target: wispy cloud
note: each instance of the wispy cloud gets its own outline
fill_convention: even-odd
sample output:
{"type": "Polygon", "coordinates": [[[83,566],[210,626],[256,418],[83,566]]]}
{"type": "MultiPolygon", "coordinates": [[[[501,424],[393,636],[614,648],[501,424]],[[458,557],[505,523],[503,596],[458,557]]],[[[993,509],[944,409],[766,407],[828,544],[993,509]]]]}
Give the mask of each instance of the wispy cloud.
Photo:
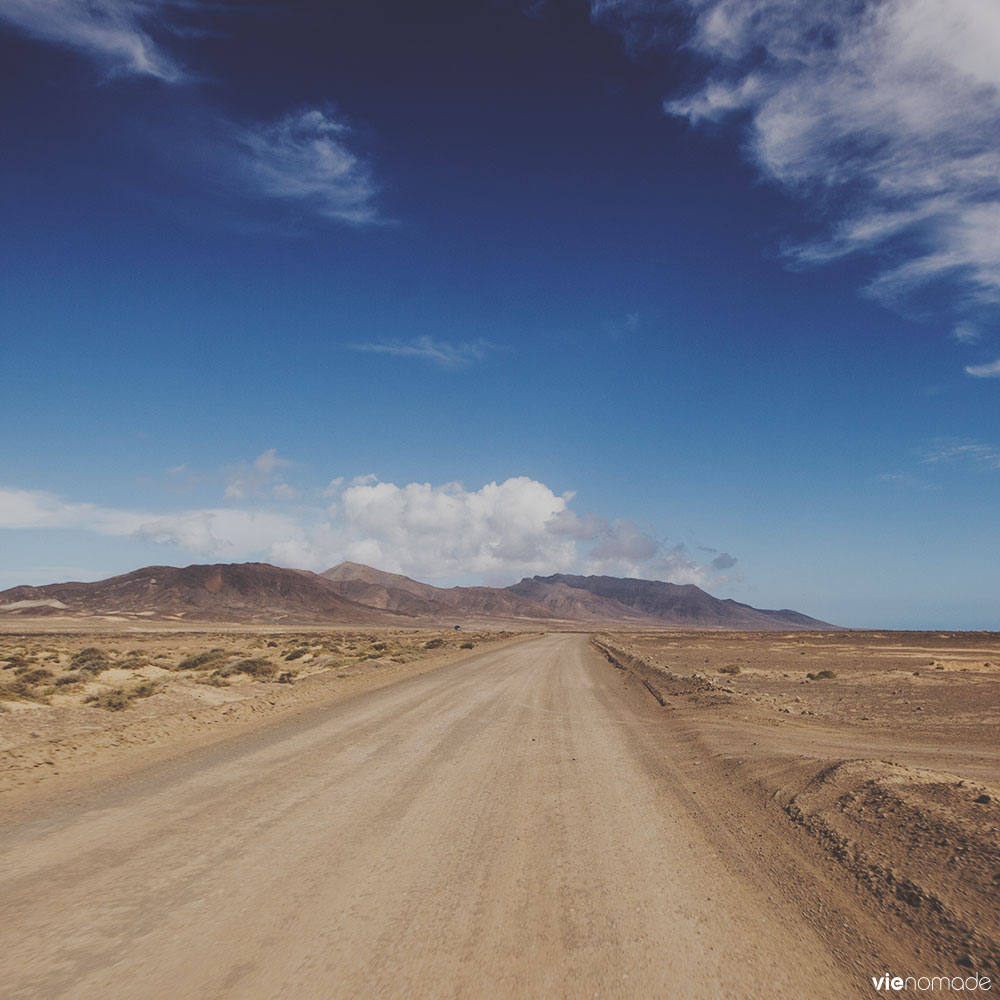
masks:
{"type": "Polygon", "coordinates": [[[874,476],[877,482],[892,484],[902,489],[920,491],[930,491],[940,489],[938,485],[928,483],[920,478],[909,473],[884,473],[874,476]]]}
{"type": "Polygon", "coordinates": [[[421,336],[408,341],[398,340],[379,342],[349,344],[345,346],[352,350],[419,359],[447,369],[461,368],[484,359],[494,345],[484,340],[464,342],[451,342],[435,339],[428,336],[421,336]]]}
{"type": "Polygon", "coordinates": [[[632,334],[639,330],[641,323],[641,318],[638,312],[626,313],[623,318],[613,320],[606,325],[606,330],[609,336],[616,339],[625,335],[632,334]]]}
{"type": "Polygon", "coordinates": [[[861,251],[878,252],[887,262],[870,281],[868,292],[891,305],[928,283],[946,280],[953,284],[956,308],[976,308],[1000,303],[1000,61],[996,41],[1000,34],[1000,5],[979,0],[836,0],[825,4],[787,0],[592,0],[593,17],[617,25],[633,43],[656,44],[657,33],[677,32],[677,12],[686,11],[691,17],[690,47],[705,63],[702,83],[685,96],[667,100],[666,111],[694,122],[730,120],[745,124],[748,154],[766,176],[810,200],[826,221],[825,235],[787,250],[792,260],[817,263],[861,251]]]}
{"type": "Polygon", "coordinates": [[[171,58],[151,36],[151,25],[163,22],[169,11],[179,5],[168,0],[0,0],[0,19],[27,35],[36,39],[80,51],[101,65],[109,74],[147,76],[174,83],[184,80],[187,75],[183,68],[171,58]]]}
{"type": "Polygon", "coordinates": [[[964,344],[969,344],[974,343],[980,340],[982,335],[981,330],[976,326],[970,323],[964,322],[956,325],[952,332],[952,337],[957,343],[964,344]]]}
{"type": "Polygon", "coordinates": [[[345,121],[330,109],[311,108],[287,115],[275,122],[235,129],[236,143],[242,154],[241,164],[253,190],[261,196],[293,204],[321,217],[358,226],[380,222],[374,199],[376,191],[369,166],[350,146],[351,128],[345,121]]]}
{"type": "MultiPolygon", "coordinates": [[[[239,124],[209,109],[208,102],[190,97],[190,122],[212,121],[212,138],[198,140],[196,127],[181,140],[186,146],[203,149],[203,157],[190,156],[189,162],[204,172],[207,163],[217,164],[243,196],[284,203],[310,216],[356,226],[383,222],[375,205],[376,188],[369,165],[355,148],[350,125],[328,106],[304,108],[275,120],[239,124]]],[[[155,78],[168,83],[195,83],[196,76],[178,63],[153,36],[169,34],[177,41],[182,35],[199,33],[179,20],[226,9],[200,0],[0,0],[0,20],[25,35],[85,54],[111,75],[155,78]]]]}
{"type": "Polygon", "coordinates": [[[1000,358],[999,360],[987,364],[966,366],[964,370],[969,375],[979,378],[1000,378],[1000,358]]]}
{"type": "Polygon", "coordinates": [[[985,470],[1000,470],[1000,447],[967,439],[942,438],[931,442],[923,457],[923,463],[928,464],[957,463],[985,470]]]}
{"type": "Polygon", "coordinates": [[[234,502],[242,502],[256,497],[266,490],[276,499],[283,500],[296,499],[300,493],[284,480],[282,471],[292,466],[293,462],[279,457],[275,449],[271,448],[260,454],[252,463],[242,462],[222,469],[226,485],[223,500],[234,502]]]}

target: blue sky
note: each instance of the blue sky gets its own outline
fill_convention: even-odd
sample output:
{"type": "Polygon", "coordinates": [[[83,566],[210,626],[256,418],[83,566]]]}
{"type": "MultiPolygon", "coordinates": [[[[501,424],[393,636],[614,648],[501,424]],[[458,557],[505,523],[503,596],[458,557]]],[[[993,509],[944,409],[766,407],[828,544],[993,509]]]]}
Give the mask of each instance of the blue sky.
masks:
{"type": "Polygon", "coordinates": [[[530,573],[599,572],[697,583],[714,594],[856,626],[997,628],[1000,623],[997,500],[1000,477],[1000,9],[982,0],[838,0],[821,6],[783,0],[612,0],[218,4],[188,0],[0,0],[3,412],[0,428],[0,586],[100,578],[151,563],[264,560],[318,570],[348,558],[438,582],[510,583],[530,573]]]}

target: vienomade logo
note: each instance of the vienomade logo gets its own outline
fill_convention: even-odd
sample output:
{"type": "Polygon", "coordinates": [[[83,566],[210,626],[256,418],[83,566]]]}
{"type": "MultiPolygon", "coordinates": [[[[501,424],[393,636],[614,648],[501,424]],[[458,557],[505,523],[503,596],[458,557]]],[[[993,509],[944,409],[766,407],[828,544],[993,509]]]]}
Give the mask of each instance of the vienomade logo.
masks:
{"type": "Polygon", "coordinates": [[[926,976],[916,977],[912,976],[900,977],[886,973],[879,977],[872,976],[871,980],[875,990],[886,991],[901,991],[912,990],[924,992],[937,991],[953,991],[960,992],[981,990],[988,991],[993,987],[990,977],[981,977],[977,971],[974,975],[968,977],[926,976]]]}

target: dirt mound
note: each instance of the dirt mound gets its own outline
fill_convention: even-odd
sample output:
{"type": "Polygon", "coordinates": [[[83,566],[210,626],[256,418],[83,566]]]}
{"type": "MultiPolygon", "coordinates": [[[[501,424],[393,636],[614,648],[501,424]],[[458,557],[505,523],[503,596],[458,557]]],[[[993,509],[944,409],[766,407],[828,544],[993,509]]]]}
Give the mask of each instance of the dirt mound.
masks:
{"type": "Polygon", "coordinates": [[[1000,881],[1000,790],[946,773],[901,766],[891,762],[863,759],[842,761],[822,768],[802,789],[784,802],[785,811],[886,907],[928,939],[942,956],[995,977],[1000,973],[1000,918],[995,901],[1000,881]]]}

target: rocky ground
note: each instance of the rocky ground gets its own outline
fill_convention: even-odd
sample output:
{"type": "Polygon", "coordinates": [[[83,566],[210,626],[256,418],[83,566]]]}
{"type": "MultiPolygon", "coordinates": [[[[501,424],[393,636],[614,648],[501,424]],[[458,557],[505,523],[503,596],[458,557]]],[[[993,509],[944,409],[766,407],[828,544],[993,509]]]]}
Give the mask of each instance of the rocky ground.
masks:
{"type": "Polygon", "coordinates": [[[949,967],[1000,972],[1000,635],[980,633],[844,633],[811,635],[677,634],[632,633],[600,636],[597,644],[671,713],[673,730],[685,733],[693,767],[705,769],[762,810],[779,811],[841,874],[843,882],[920,953],[949,967]]]}

